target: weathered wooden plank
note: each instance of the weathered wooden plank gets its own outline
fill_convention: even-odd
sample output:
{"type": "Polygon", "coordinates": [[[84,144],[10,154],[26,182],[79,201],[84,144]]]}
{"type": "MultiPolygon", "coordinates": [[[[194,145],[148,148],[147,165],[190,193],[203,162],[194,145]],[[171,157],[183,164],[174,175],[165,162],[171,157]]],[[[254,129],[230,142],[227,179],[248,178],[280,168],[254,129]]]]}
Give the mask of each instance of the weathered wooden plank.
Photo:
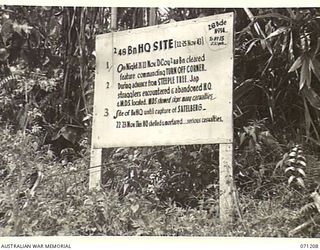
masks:
{"type": "Polygon", "coordinates": [[[116,31],[117,29],[117,7],[112,7],[111,10],[111,29],[112,31],[116,31]]]}
{"type": "Polygon", "coordinates": [[[102,155],[102,149],[91,148],[91,153],[90,165],[89,174],[89,189],[100,189],[101,179],[101,173],[102,155]]]}
{"type": "Polygon", "coordinates": [[[157,17],[156,12],[156,8],[150,8],[149,13],[149,26],[153,26],[157,24],[156,19],[157,17]]]}
{"type": "Polygon", "coordinates": [[[220,144],[219,147],[219,190],[220,196],[219,200],[220,214],[220,220],[222,224],[226,224],[233,221],[234,210],[233,197],[232,195],[233,191],[233,147],[231,143],[226,144],[220,144]]]}

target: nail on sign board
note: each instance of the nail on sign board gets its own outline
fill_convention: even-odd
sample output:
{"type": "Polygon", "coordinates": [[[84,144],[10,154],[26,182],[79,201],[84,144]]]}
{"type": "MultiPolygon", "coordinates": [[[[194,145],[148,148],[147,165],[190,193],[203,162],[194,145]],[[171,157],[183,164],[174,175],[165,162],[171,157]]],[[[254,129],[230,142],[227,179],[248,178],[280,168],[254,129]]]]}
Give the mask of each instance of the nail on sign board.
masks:
{"type": "Polygon", "coordinates": [[[202,144],[215,143],[232,143],[232,91],[233,69],[233,13],[227,13],[213,16],[126,31],[111,33],[97,36],[96,45],[96,52],[97,60],[94,99],[93,138],[93,148],[169,145],[202,144]]]}

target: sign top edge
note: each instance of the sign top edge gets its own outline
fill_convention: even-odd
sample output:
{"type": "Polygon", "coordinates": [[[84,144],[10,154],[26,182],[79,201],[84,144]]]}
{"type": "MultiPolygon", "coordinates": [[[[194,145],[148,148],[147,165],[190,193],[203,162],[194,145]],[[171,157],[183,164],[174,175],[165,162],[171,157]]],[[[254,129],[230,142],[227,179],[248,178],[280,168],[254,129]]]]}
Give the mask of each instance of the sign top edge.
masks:
{"type": "Polygon", "coordinates": [[[157,28],[162,29],[181,26],[188,24],[204,22],[209,21],[214,19],[227,18],[233,18],[235,13],[231,12],[227,12],[225,13],[213,15],[197,18],[169,23],[150,26],[143,27],[132,29],[120,31],[106,33],[97,35],[95,39],[101,39],[105,37],[114,36],[119,36],[137,33],[145,32],[149,30],[157,28]]]}

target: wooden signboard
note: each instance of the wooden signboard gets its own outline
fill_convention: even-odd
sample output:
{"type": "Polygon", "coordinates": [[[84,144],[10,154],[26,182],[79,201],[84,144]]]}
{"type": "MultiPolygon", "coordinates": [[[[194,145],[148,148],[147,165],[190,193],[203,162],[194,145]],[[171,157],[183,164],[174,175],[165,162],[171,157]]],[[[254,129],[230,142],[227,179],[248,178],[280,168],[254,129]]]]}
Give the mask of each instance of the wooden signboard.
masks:
{"type": "MultiPolygon", "coordinates": [[[[232,202],[230,197],[223,193],[230,193],[232,182],[232,151],[233,133],[232,110],[233,56],[233,13],[227,13],[213,16],[126,31],[114,32],[97,36],[96,43],[96,54],[97,58],[94,100],[94,106],[91,166],[101,165],[101,148],[167,145],[207,144],[220,143],[220,189],[223,201],[221,204],[227,209],[232,202]],[[228,184],[229,188],[223,187],[222,181],[228,184]]],[[[90,188],[100,185],[100,170],[93,168],[90,178],[90,188]]]]}

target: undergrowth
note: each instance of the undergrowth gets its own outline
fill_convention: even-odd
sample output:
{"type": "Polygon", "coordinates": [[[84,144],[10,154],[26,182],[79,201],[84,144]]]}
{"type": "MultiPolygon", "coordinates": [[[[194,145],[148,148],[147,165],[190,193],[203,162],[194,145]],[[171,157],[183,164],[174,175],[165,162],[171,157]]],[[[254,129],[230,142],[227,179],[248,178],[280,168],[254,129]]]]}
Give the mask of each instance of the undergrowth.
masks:
{"type": "MultiPolygon", "coordinates": [[[[218,199],[210,198],[206,191],[202,196],[198,194],[197,206],[182,206],[173,199],[161,199],[154,193],[150,192],[146,189],[138,190],[133,190],[124,195],[117,187],[111,187],[99,191],[88,191],[88,151],[85,157],[77,159],[67,164],[63,163],[51,153],[47,146],[39,146],[38,137],[31,134],[18,133],[14,135],[8,130],[3,130],[1,134],[0,146],[2,150],[0,154],[1,165],[0,200],[0,236],[54,235],[104,235],[193,236],[236,236],[259,237],[289,237],[289,231],[303,222],[298,210],[306,203],[308,194],[296,190],[284,183],[279,183],[274,186],[273,198],[267,199],[258,199],[239,191],[239,210],[235,220],[231,225],[222,226],[219,221],[218,199]],[[35,170],[40,170],[45,174],[33,196],[28,191],[28,179],[35,170]]],[[[299,234],[302,237],[314,237],[319,226],[314,225],[311,229],[299,234]]]]}

